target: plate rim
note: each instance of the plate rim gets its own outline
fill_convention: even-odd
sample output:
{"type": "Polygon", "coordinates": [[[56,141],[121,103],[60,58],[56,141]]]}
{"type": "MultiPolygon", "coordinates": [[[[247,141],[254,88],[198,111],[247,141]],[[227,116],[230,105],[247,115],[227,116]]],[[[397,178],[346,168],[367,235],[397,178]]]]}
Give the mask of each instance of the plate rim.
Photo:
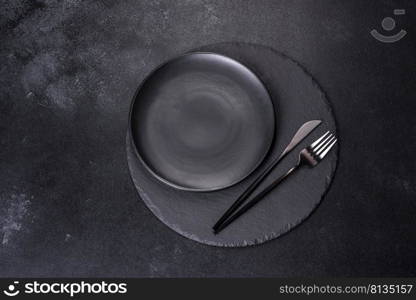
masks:
{"type": "Polygon", "coordinates": [[[208,51],[189,51],[168,59],[159,64],[148,73],[141,81],[134,94],[130,103],[128,119],[128,133],[130,136],[135,155],[147,171],[155,178],[166,185],[179,190],[193,192],[212,192],[222,190],[234,186],[248,177],[264,162],[272,147],[276,138],[276,108],[272,100],[271,94],[261,78],[250,68],[245,64],[238,60],[222,54],[208,51]],[[167,65],[181,58],[197,54],[206,54],[213,55],[225,58],[235,62],[240,65],[253,75],[261,84],[265,91],[268,97],[268,100],[272,108],[272,120],[273,124],[272,134],[272,138],[266,150],[262,156],[247,174],[225,185],[218,186],[207,188],[199,188],[187,187],[170,181],[158,173],[149,165],[138,151],[133,132],[133,124],[132,119],[134,106],[138,95],[143,86],[154,74],[167,65]]]}

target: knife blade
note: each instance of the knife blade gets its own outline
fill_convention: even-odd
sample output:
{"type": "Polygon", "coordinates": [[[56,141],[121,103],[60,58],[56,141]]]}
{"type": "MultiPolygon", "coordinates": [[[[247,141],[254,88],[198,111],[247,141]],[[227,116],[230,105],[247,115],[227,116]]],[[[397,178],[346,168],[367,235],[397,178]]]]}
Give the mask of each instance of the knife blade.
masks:
{"type": "Polygon", "coordinates": [[[278,159],[282,158],[287,154],[295,147],[307,136],[317,127],[323,122],[320,120],[312,120],[303,124],[298,130],[295,134],[290,142],[279,157],[278,159]]]}

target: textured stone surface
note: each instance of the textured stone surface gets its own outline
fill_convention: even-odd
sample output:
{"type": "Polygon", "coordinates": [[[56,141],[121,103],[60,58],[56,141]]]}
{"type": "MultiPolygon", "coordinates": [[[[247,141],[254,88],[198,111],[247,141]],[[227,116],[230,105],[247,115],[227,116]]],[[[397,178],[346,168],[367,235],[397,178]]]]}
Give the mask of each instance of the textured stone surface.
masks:
{"type": "Polygon", "coordinates": [[[132,1],[1,1],[0,24],[0,275],[5,276],[336,276],[415,276],[416,246],[416,185],[414,155],[415,70],[416,60],[415,17],[416,1],[342,0],[248,1],[132,1]],[[158,64],[169,58],[198,47],[222,41],[239,41],[268,45],[298,60],[321,85],[333,107],[341,140],[337,171],[330,190],[317,210],[306,222],[285,236],[257,247],[222,249],[199,244],[178,235],[159,222],[139,199],[129,176],[125,150],[125,138],[130,100],[143,77],[158,64]],[[396,44],[383,44],[374,40],[369,33],[374,27],[381,31],[381,19],[391,15],[394,8],[406,8],[408,14],[397,19],[397,27],[408,30],[408,36],[396,44]]]}
{"type": "MultiPolygon", "coordinates": [[[[153,178],[135,155],[129,133],[127,139],[127,156],[132,178],[141,197],[153,213],[164,223],[172,229],[184,236],[205,244],[228,247],[239,247],[259,244],[284,234],[306,219],[319,203],[331,181],[336,165],[336,151],[332,151],[313,171],[307,168],[302,169],[273,191],[260,203],[250,211],[219,234],[214,236],[211,228],[215,222],[256,176],[257,172],[233,187],[209,193],[195,193],[176,190],[153,178]]],[[[203,47],[195,50],[219,53],[237,60],[250,67],[261,79],[269,92],[272,99],[276,117],[275,141],[267,158],[257,171],[263,169],[283,151],[299,127],[308,120],[322,119],[322,124],[293,151],[268,177],[262,186],[266,186],[296,163],[299,151],[327,130],[336,131],[334,118],[328,102],[320,88],[314,80],[298,63],[268,47],[244,43],[222,43],[203,47]]]]}

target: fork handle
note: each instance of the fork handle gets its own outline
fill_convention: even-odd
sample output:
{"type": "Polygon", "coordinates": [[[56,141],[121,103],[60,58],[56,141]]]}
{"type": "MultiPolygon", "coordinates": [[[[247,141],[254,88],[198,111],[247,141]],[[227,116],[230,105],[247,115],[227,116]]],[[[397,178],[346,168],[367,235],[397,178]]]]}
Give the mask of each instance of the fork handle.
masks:
{"type": "Polygon", "coordinates": [[[290,169],[284,174],[274,181],[263,190],[259,193],[251,200],[243,206],[227,219],[219,226],[214,231],[215,235],[221,231],[230,224],[258,203],[272,190],[292,174],[301,166],[301,163],[299,163],[290,169]]]}

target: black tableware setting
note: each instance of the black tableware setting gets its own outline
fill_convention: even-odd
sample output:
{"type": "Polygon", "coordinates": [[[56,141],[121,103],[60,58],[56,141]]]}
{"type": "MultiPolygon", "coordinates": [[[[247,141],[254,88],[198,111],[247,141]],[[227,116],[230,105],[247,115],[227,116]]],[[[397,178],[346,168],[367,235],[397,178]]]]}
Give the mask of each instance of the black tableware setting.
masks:
{"type": "Polygon", "coordinates": [[[330,183],[336,166],[336,127],[330,106],[319,86],[309,73],[296,62],[278,51],[261,45],[240,43],[221,43],[198,48],[159,64],[140,84],[132,100],[126,143],[128,161],[132,180],[140,196],[150,210],[166,225],[183,236],[205,244],[228,247],[238,247],[259,244],[277,237],[287,232],[307,218],[320,202],[330,183]],[[314,168],[300,168],[303,164],[314,168]]]}
{"type": "MultiPolygon", "coordinates": [[[[150,294],[154,298],[173,295],[218,297],[229,294],[262,299],[271,294],[280,296],[342,294],[416,294],[416,166],[415,162],[416,62],[416,0],[381,1],[345,0],[296,1],[214,0],[70,1],[39,0],[35,1],[1,1],[0,34],[0,271],[4,284],[0,293],[23,296],[30,280],[46,286],[53,280],[61,284],[100,283],[107,296],[150,294]],[[117,293],[107,293],[110,282],[113,288],[127,285],[117,293]],[[197,285],[186,282],[199,277],[197,285]]],[[[95,296],[87,286],[78,295],[95,296]]]]}

